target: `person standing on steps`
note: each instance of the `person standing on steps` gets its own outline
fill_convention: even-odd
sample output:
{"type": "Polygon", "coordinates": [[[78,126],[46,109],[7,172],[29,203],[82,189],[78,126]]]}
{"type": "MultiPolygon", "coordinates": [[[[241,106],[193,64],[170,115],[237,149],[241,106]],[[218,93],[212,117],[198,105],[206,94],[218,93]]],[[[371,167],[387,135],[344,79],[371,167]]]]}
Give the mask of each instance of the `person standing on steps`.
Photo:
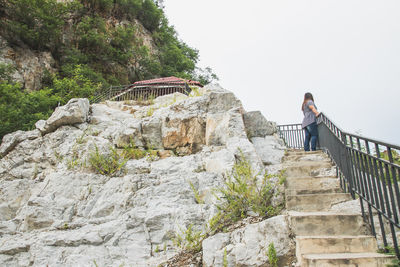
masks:
{"type": "Polygon", "coordinates": [[[304,100],[302,104],[302,109],[304,116],[302,124],[302,129],[304,129],[305,133],[304,150],[306,151],[310,151],[310,140],[311,142],[311,150],[314,151],[316,150],[316,147],[318,135],[318,131],[317,126],[316,119],[319,115],[319,113],[316,106],[314,102],[314,99],[311,93],[307,92],[306,94],[305,92],[304,100]]]}

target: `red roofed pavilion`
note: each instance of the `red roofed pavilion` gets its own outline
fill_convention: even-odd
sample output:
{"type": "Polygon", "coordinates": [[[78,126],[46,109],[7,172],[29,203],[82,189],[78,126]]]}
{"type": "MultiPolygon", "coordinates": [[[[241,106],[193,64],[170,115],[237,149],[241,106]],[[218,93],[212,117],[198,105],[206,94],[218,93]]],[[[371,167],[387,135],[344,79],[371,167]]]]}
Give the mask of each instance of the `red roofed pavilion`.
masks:
{"type": "Polygon", "coordinates": [[[187,80],[180,78],[176,78],[178,77],[170,76],[172,77],[157,78],[148,80],[138,81],[133,84],[133,86],[153,85],[183,85],[187,84],[193,86],[203,87],[200,82],[192,80],[187,80]]]}

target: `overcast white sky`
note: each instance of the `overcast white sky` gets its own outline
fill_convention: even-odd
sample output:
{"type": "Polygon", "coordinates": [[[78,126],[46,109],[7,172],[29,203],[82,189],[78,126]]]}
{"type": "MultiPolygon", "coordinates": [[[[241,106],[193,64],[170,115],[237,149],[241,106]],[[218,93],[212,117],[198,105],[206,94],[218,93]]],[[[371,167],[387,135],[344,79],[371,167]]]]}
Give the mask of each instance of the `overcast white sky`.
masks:
{"type": "Polygon", "coordinates": [[[327,115],[345,131],[358,132],[365,136],[400,145],[400,0],[316,0],[312,1],[298,0],[251,0],[247,1],[231,0],[165,0],[165,10],[170,22],[175,28],[183,41],[200,51],[201,66],[210,66],[217,74],[223,87],[234,92],[242,101],[246,110],[260,110],[268,120],[275,121],[279,124],[301,122],[303,116],[300,108],[305,92],[309,91],[313,93],[317,107],[327,115]]]}

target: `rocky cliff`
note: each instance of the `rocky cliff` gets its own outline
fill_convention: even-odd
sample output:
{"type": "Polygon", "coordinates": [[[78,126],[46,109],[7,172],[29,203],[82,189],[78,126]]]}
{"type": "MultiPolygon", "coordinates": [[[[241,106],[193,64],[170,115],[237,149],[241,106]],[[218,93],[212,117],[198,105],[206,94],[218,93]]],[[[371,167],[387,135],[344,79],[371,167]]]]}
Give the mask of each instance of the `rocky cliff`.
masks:
{"type": "MultiPolygon", "coordinates": [[[[186,96],[178,93],[160,97],[148,102],[111,102],[89,105],[88,99],[72,99],[67,105],[58,107],[48,121],[38,121],[34,130],[26,132],[18,131],[5,136],[0,147],[0,266],[155,266],[162,265],[180,252],[172,243],[173,236],[191,225],[200,230],[217,211],[215,188],[223,186],[226,176],[240,156],[248,159],[255,172],[278,172],[284,151],[281,141],[275,134],[276,125],[268,121],[258,112],[245,112],[241,103],[233,93],[211,84],[192,96],[186,96]],[[124,153],[130,153],[131,157],[125,160],[118,156],[124,153]],[[113,170],[104,165],[118,163],[113,170]]],[[[245,220],[230,232],[220,233],[203,241],[203,251],[200,262],[205,266],[223,266],[224,259],[232,266],[268,266],[267,252],[269,243],[274,243],[278,257],[284,262],[293,252],[293,246],[285,216],[280,215],[266,220],[245,220]]],[[[277,206],[283,202],[283,196],[279,194],[280,186],[276,180],[273,185],[276,192],[273,201],[277,206]]]]}

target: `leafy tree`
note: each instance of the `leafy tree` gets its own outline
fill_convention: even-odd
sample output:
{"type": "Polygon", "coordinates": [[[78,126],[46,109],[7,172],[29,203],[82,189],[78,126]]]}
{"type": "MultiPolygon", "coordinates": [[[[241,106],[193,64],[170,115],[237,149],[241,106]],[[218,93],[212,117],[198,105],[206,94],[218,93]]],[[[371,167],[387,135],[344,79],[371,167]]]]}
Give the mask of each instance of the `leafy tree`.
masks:
{"type": "Polygon", "coordinates": [[[52,113],[53,109],[57,104],[59,100],[59,97],[52,94],[51,89],[41,90],[28,93],[24,92],[19,84],[10,83],[6,81],[0,81],[0,95],[2,96],[0,99],[0,123],[3,127],[0,127],[0,139],[6,134],[18,130],[29,130],[33,128],[35,122],[41,119],[45,119],[52,113]]]}
{"type": "Polygon", "coordinates": [[[58,103],[65,104],[71,97],[92,97],[97,90],[112,85],[127,84],[138,80],[171,75],[188,79],[197,79],[204,83],[216,78],[215,74],[209,69],[202,70],[197,68],[198,52],[180,40],[174,28],[170,26],[162,10],[151,0],[75,0],[63,2],[56,0],[0,0],[0,33],[11,45],[25,47],[41,51],[50,51],[55,59],[58,71],[55,75],[45,71],[42,80],[44,87],[36,92],[27,92],[11,80],[12,67],[0,63],[0,83],[2,96],[0,102],[1,137],[6,133],[20,129],[26,130],[31,128],[37,120],[46,118],[58,103]],[[137,20],[151,33],[152,40],[150,45],[144,42],[137,26],[137,20]],[[121,22],[116,24],[116,19],[121,22]]]}
{"type": "Polygon", "coordinates": [[[114,2],[113,0],[80,0],[80,1],[84,7],[85,8],[93,13],[96,11],[106,14],[108,14],[112,10],[114,2]]]}
{"type": "Polygon", "coordinates": [[[74,98],[82,97],[91,99],[96,91],[101,89],[102,84],[100,83],[97,84],[95,83],[85,75],[86,68],[80,65],[76,65],[72,72],[72,77],[65,77],[61,79],[57,77],[54,77],[53,84],[53,89],[49,89],[56,95],[60,97],[61,104],[65,104],[69,99],[74,98]]]}
{"type": "Polygon", "coordinates": [[[52,113],[58,104],[64,104],[70,99],[76,97],[84,97],[91,98],[96,90],[99,90],[101,83],[95,83],[87,76],[88,70],[86,66],[76,65],[71,72],[70,77],[59,78],[53,75],[52,87],[31,92],[27,92],[23,90],[20,84],[8,81],[10,79],[5,70],[8,68],[0,64],[0,96],[0,123],[3,127],[0,127],[0,139],[6,134],[18,130],[29,130],[33,128],[36,121],[43,119],[47,119],[52,113]]]}
{"type": "Polygon", "coordinates": [[[73,9],[74,5],[72,4],[59,3],[55,0],[9,0],[5,2],[6,9],[5,7],[6,18],[1,20],[2,28],[6,29],[5,36],[10,43],[19,44],[21,41],[36,50],[43,50],[50,49],[53,53],[58,49],[61,43],[62,30],[65,23],[66,14],[73,9]]]}
{"type": "Polygon", "coordinates": [[[162,12],[156,5],[153,1],[154,0],[144,0],[142,4],[142,7],[138,15],[138,19],[142,22],[143,26],[151,32],[155,30],[159,27],[162,16],[162,12]]]}
{"type": "Polygon", "coordinates": [[[143,1],[141,0],[116,0],[115,2],[114,15],[121,18],[125,18],[132,21],[136,18],[137,18],[139,13],[142,9],[142,5],[143,1]]]}
{"type": "Polygon", "coordinates": [[[88,56],[91,61],[107,61],[108,57],[111,53],[111,47],[108,42],[107,35],[106,24],[103,18],[99,16],[89,17],[91,16],[85,16],[76,26],[77,44],[76,44],[79,50],[88,56]]]}
{"type": "Polygon", "coordinates": [[[219,79],[218,77],[209,66],[204,69],[198,68],[196,70],[195,76],[194,74],[196,80],[200,82],[201,84],[206,85],[214,81],[218,81],[219,79]]]}

